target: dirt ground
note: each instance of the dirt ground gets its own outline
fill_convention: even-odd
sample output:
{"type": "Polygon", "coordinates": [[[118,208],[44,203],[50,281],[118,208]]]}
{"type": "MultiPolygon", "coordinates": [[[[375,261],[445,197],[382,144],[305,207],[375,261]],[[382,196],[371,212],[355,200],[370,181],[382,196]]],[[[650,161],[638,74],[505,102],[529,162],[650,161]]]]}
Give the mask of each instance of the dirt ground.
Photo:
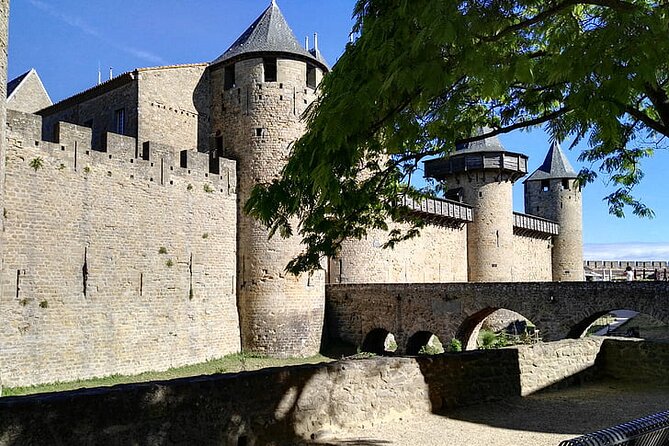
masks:
{"type": "Polygon", "coordinates": [[[561,441],[637,418],[669,409],[669,388],[632,387],[618,382],[601,382],[561,390],[540,392],[530,396],[494,403],[473,405],[443,414],[419,414],[412,417],[344,434],[335,434],[317,444],[357,446],[396,445],[425,446],[440,445],[505,446],[514,445],[557,446],[561,441]]]}

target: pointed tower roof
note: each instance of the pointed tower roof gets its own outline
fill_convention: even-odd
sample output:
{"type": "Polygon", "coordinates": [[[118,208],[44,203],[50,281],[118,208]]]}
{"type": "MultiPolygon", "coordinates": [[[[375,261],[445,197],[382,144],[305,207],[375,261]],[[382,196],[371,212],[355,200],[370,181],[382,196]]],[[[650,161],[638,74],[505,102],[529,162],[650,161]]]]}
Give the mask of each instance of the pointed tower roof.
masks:
{"type": "Polygon", "coordinates": [[[319,53],[314,54],[302,47],[299,43],[280,10],[275,0],[270,5],[256,20],[231,46],[228,50],[212,62],[211,65],[216,65],[233,59],[246,58],[260,54],[284,54],[308,60],[329,72],[327,64],[319,53]]]}
{"type": "Polygon", "coordinates": [[[578,176],[569,162],[561,148],[557,142],[553,142],[542,165],[524,181],[529,181],[553,179],[574,178],[578,176]]]}

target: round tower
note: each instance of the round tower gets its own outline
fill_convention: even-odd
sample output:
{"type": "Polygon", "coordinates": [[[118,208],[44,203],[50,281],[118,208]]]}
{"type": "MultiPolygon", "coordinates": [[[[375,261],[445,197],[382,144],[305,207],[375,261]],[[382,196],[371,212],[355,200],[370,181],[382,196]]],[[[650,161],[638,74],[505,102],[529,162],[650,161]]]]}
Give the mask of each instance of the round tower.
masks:
{"type": "Polygon", "coordinates": [[[513,253],[513,222],[512,189],[513,183],[527,173],[527,156],[506,151],[496,137],[483,140],[457,147],[453,155],[443,159],[430,160],[425,163],[425,175],[447,183],[449,190],[446,195],[458,195],[463,202],[473,207],[473,222],[467,225],[467,237],[468,280],[474,282],[497,282],[512,281],[513,253]]]}
{"type": "Polygon", "coordinates": [[[316,88],[328,67],[318,51],[317,41],[313,50],[308,51],[300,46],[274,1],[227,51],[209,66],[212,99],[211,126],[214,147],[218,154],[237,161],[238,224],[237,273],[237,294],[243,350],[279,357],[315,355],[319,350],[324,316],[324,271],[296,277],[285,272],[285,267],[302,249],[299,237],[284,239],[277,235],[270,239],[266,227],[244,214],[242,209],[255,185],[269,182],[278,177],[287,160],[290,144],[303,135],[306,127],[301,117],[308,105],[316,99],[316,88]]]}
{"type": "Polygon", "coordinates": [[[553,237],[552,268],[553,281],[584,281],[582,227],[582,197],[581,190],[576,181],[577,175],[557,142],[553,142],[543,163],[524,183],[525,189],[525,213],[556,221],[559,225],[559,234],[553,237]]]}

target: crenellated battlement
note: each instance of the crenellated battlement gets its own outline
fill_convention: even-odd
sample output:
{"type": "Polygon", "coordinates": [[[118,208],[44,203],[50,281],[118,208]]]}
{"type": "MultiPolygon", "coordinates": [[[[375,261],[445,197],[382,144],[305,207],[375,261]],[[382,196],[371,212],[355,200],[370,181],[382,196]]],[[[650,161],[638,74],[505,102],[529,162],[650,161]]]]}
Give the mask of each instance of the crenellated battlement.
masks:
{"type": "MultiPolygon", "coordinates": [[[[9,110],[7,115],[9,151],[19,153],[23,149],[37,149],[49,160],[44,160],[60,170],[81,171],[87,173],[91,171],[99,171],[112,178],[122,176],[134,180],[141,180],[167,187],[183,182],[207,184],[201,188],[208,192],[215,192],[231,195],[236,194],[236,161],[225,158],[210,158],[210,154],[189,150],[179,150],[174,147],[149,141],[139,144],[135,138],[109,132],[105,133],[99,147],[92,146],[93,136],[90,128],[65,122],[57,123],[54,133],[54,141],[48,141],[42,135],[42,116],[9,110]]],[[[33,158],[25,160],[28,164],[33,158]]]]}

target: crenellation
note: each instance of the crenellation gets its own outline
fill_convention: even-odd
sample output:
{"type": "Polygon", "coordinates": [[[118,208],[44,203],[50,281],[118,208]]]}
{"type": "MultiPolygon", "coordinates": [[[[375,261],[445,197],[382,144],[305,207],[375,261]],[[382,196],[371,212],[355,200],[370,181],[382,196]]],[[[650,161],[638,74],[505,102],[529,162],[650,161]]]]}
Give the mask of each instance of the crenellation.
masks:
{"type": "Polygon", "coordinates": [[[176,148],[163,144],[147,141],[142,146],[141,157],[137,159],[136,138],[107,132],[100,141],[105,141],[104,150],[92,146],[93,136],[90,128],[65,122],[56,122],[55,142],[47,141],[42,138],[42,120],[41,116],[10,110],[8,116],[9,137],[15,147],[24,147],[32,140],[35,147],[42,149],[46,155],[53,157],[52,163],[57,169],[67,168],[79,171],[93,171],[105,174],[110,177],[118,175],[161,185],[174,185],[173,177],[181,177],[211,184],[211,190],[231,194],[236,194],[236,185],[235,161],[219,157],[219,174],[215,174],[210,171],[209,154],[188,150],[179,152],[176,148]],[[181,167],[184,160],[187,167],[181,167]]]}

